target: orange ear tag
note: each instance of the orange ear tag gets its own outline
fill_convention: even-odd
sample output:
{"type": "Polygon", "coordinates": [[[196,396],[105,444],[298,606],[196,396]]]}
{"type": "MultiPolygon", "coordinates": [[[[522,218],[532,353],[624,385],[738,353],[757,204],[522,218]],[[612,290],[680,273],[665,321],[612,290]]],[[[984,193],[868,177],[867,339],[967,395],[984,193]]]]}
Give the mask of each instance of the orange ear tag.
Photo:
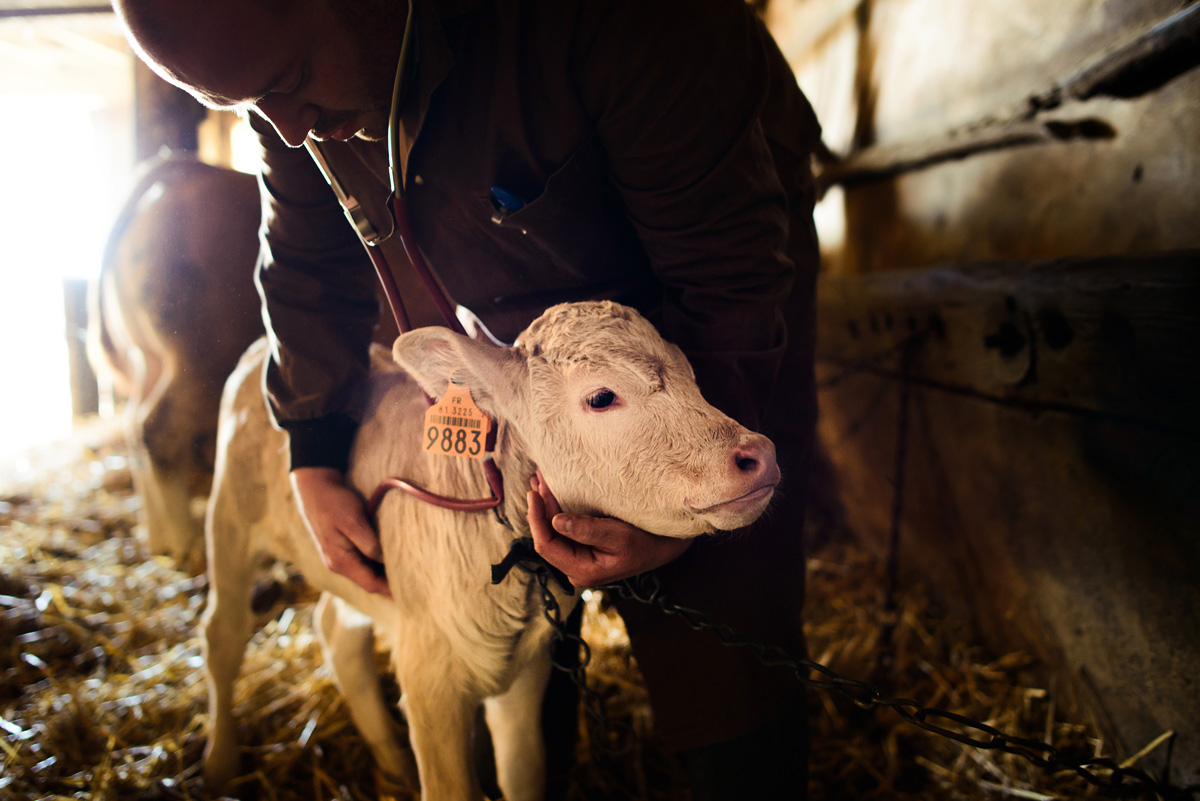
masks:
{"type": "Polygon", "coordinates": [[[477,407],[466,384],[455,384],[452,378],[443,397],[426,411],[423,450],[427,453],[440,455],[482,459],[488,456],[486,448],[492,421],[490,417],[477,407]]]}

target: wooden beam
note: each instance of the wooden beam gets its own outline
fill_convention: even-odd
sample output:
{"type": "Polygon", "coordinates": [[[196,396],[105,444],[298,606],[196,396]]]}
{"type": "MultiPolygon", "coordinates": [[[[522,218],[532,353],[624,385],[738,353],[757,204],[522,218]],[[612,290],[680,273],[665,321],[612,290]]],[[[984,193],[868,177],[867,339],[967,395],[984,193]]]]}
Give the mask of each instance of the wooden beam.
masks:
{"type": "Polygon", "coordinates": [[[836,185],[849,186],[863,182],[877,180],[987,152],[1015,147],[1066,141],[1079,138],[1090,139],[1111,139],[1116,134],[1107,122],[1094,117],[1075,120],[1036,121],[1032,120],[1012,120],[1005,122],[986,122],[955,129],[942,136],[926,140],[868,147],[847,159],[823,165],[819,170],[818,181],[823,189],[836,185]]]}
{"type": "Polygon", "coordinates": [[[1112,126],[1094,115],[1076,114],[1074,118],[1046,119],[1045,113],[1101,96],[1128,98],[1144,95],[1200,64],[1200,3],[1194,3],[1160,21],[1112,49],[1103,52],[1049,88],[1030,95],[1019,108],[1005,110],[931,138],[916,141],[870,146],[841,159],[827,152],[817,155],[823,163],[817,179],[822,188],[877,180],[994,150],[1082,139],[1111,139],[1116,135],[1112,126]]]}
{"type": "Polygon", "coordinates": [[[1058,92],[1060,96],[1078,100],[1085,100],[1102,95],[1125,98],[1140,96],[1157,88],[1169,80],[1200,65],[1200,3],[1192,3],[1169,16],[1113,49],[1100,55],[1076,73],[1063,81],[1058,92]]]}
{"type": "Polygon", "coordinates": [[[1039,262],[1001,262],[855,276],[822,277],[818,291],[818,357],[827,380],[845,370],[861,370],[898,377],[900,349],[914,336],[921,340],[911,365],[911,380],[924,385],[1010,406],[1108,417],[1200,437],[1200,281],[1200,251],[1141,256],[1084,258],[1039,262]]]}
{"type": "Polygon", "coordinates": [[[66,5],[64,6],[54,6],[0,9],[0,19],[37,17],[46,16],[60,16],[86,14],[113,13],[112,5],[85,5],[76,6],[66,5]]]}

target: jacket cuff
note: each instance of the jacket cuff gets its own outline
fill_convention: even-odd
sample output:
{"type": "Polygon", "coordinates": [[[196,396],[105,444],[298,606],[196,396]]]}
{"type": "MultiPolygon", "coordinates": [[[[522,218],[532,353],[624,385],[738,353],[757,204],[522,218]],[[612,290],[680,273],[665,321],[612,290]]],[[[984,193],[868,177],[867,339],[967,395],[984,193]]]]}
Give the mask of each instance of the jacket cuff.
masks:
{"type": "Polygon", "coordinates": [[[358,426],[357,422],[348,416],[339,414],[306,420],[281,422],[281,427],[289,433],[290,449],[290,469],[305,467],[331,467],[346,473],[353,439],[358,426]]]}

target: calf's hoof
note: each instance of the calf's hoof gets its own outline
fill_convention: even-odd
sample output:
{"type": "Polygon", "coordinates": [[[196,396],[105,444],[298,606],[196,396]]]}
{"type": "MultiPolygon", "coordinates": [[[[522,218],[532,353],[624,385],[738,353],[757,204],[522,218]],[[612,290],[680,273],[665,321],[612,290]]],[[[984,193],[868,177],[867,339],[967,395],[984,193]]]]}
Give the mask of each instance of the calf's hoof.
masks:
{"type": "Polygon", "coordinates": [[[232,743],[227,745],[221,744],[215,745],[210,739],[206,746],[203,761],[203,771],[205,786],[208,791],[215,794],[223,790],[236,778],[241,774],[241,761],[238,748],[232,743]]]}
{"type": "Polygon", "coordinates": [[[409,801],[419,797],[419,789],[415,771],[411,774],[411,778],[407,776],[390,775],[377,767],[373,772],[377,798],[381,801],[409,801]]]}

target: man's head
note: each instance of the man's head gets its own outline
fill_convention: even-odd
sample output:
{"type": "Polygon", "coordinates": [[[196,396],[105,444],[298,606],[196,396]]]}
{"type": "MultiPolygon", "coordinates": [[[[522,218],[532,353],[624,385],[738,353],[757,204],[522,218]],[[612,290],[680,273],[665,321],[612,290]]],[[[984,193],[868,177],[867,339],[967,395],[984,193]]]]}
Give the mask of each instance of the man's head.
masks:
{"type": "Polygon", "coordinates": [[[160,76],[190,93],[205,105],[216,108],[249,107],[271,122],[285,142],[298,147],[311,130],[318,138],[347,139],[359,132],[365,138],[376,139],[384,137],[407,6],[402,0],[205,0],[115,0],[115,7],[139,56],[160,76]]]}

